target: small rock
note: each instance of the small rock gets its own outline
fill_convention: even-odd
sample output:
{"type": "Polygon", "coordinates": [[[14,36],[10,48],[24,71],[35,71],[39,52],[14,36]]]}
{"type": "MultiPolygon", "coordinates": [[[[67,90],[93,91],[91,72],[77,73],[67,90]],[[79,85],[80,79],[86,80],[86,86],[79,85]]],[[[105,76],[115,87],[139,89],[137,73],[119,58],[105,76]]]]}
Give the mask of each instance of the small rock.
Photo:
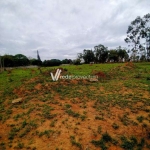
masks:
{"type": "Polygon", "coordinates": [[[21,103],[22,102],[22,98],[17,98],[19,99],[12,100],[12,104],[21,103]]]}

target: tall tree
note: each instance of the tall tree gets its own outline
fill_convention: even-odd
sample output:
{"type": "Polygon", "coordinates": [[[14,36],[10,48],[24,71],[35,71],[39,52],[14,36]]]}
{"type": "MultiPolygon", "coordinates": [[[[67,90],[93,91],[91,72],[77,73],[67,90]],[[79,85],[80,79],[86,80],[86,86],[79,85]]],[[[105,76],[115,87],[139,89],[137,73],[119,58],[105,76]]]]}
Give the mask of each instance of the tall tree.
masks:
{"type": "Polygon", "coordinates": [[[132,45],[133,44],[128,45],[132,47],[131,48],[132,52],[136,55],[138,51],[139,50],[141,45],[140,42],[140,35],[141,37],[140,33],[143,26],[144,28],[144,24],[145,24],[142,19],[142,18],[138,16],[134,21],[132,21],[128,28],[127,32],[127,36],[125,40],[125,42],[129,43],[127,44],[132,43],[134,44],[132,45]]]}
{"type": "Polygon", "coordinates": [[[13,55],[7,55],[7,54],[1,57],[1,62],[4,68],[5,67],[11,67],[15,66],[14,57],[13,55]]]}
{"type": "Polygon", "coordinates": [[[17,66],[24,66],[29,65],[30,61],[29,60],[25,55],[21,54],[16,54],[14,57],[16,67],[17,66]]]}
{"type": "Polygon", "coordinates": [[[85,63],[89,63],[94,61],[94,54],[92,50],[88,50],[84,49],[83,52],[82,56],[84,60],[85,63]]]}
{"type": "Polygon", "coordinates": [[[82,53],[78,53],[77,55],[77,59],[81,60],[79,61],[81,62],[83,58],[83,54],[82,53]]]}
{"type": "Polygon", "coordinates": [[[146,14],[143,18],[143,21],[147,23],[145,23],[145,28],[143,28],[141,32],[142,38],[145,38],[146,40],[146,47],[147,53],[146,51],[147,55],[147,60],[150,60],[150,14],[146,14]]]}
{"type": "Polygon", "coordinates": [[[118,54],[119,60],[119,61],[123,62],[123,58],[125,60],[127,60],[129,56],[128,55],[127,50],[126,52],[126,48],[123,48],[120,46],[116,48],[118,54]]]}
{"type": "Polygon", "coordinates": [[[101,63],[107,62],[106,61],[108,57],[108,51],[107,47],[106,47],[103,45],[99,44],[99,45],[94,47],[95,61],[101,63]]]}
{"type": "Polygon", "coordinates": [[[72,60],[70,59],[64,59],[63,61],[62,59],[62,64],[71,64],[72,62],[72,60]]]}
{"type": "Polygon", "coordinates": [[[130,47],[131,45],[131,50],[133,53],[134,57],[136,57],[137,53],[141,53],[139,52],[143,51],[143,47],[141,42],[141,38],[145,38],[145,40],[148,36],[148,32],[150,31],[149,22],[150,24],[150,14],[146,14],[142,19],[139,15],[135,20],[134,19],[128,27],[127,33],[127,37],[125,38],[125,42],[129,44],[130,47]]]}
{"type": "Polygon", "coordinates": [[[113,50],[109,50],[109,61],[118,62],[119,61],[119,57],[118,53],[116,49],[111,49],[113,50]]]}

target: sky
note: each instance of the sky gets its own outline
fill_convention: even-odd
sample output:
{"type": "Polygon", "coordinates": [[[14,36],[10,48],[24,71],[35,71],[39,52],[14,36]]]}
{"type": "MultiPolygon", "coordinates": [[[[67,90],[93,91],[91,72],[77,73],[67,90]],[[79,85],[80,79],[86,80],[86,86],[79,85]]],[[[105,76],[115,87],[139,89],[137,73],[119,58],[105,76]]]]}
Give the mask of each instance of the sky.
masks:
{"type": "Polygon", "coordinates": [[[77,59],[77,53],[82,53],[84,49],[93,49],[94,51],[94,46],[101,44],[105,46],[109,49],[119,47],[117,46],[128,47],[124,40],[127,34],[126,33],[127,29],[131,22],[138,16],[143,17],[145,14],[150,13],[150,0],[0,0],[0,55],[8,54],[12,55],[19,54],[23,54],[30,58],[37,58],[37,49],[39,53],[42,60],[59,59],[77,59]]]}

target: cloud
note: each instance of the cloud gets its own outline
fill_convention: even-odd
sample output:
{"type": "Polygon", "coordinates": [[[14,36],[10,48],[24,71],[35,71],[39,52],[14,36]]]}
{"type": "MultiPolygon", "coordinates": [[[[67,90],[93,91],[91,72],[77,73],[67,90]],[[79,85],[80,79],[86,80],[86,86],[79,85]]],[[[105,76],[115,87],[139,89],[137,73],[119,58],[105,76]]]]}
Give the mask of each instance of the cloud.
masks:
{"type": "Polygon", "coordinates": [[[39,50],[40,56],[42,60],[47,59],[51,59],[55,58],[62,59],[69,58],[73,59],[76,58],[77,54],[83,51],[84,48],[93,49],[95,45],[102,44],[110,48],[114,48],[120,46],[127,46],[124,40],[126,33],[127,28],[130,23],[138,16],[143,16],[149,12],[150,0],[136,0],[132,1],[126,0],[107,0],[109,1],[101,0],[102,1],[96,0],[91,1],[89,0],[71,0],[62,0],[64,1],[56,0],[55,1],[49,0],[38,0],[34,1],[28,0],[14,0],[16,1],[8,0],[4,1],[0,1],[0,54],[16,54],[21,53],[27,56],[36,58],[36,50],[39,50]]]}

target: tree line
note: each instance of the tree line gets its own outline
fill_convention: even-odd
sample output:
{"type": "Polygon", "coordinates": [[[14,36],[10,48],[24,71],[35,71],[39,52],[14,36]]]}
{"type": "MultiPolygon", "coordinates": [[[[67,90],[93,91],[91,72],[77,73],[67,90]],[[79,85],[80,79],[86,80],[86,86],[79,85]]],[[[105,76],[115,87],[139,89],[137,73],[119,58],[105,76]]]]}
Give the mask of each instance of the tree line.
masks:
{"type": "Polygon", "coordinates": [[[30,65],[45,66],[58,66],[62,64],[70,64],[74,63],[74,61],[70,59],[66,59],[62,60],[56,59],[46,60],[42,61],[37,58],[38,59],[32,58],[33,59],[26,57],[28,56],[22,55],[24,54],[9,55],[5,54],[7,55],[0,56],[0,67],[11,67],[26,66],[30,65]]]}
{"type": "Polygon", "coordinates": [[[109,48],[101,44],[94,46],[94,50],[90,49],[84,49],[82,53],[78,53],[77,55],[77,59],[76,60],[66,59],[62,60],[62,61],[58,59],[54,59],[41,61],[38,51],[37,52],[37,59],[30,59],[26,56],[22,54],[0,56],[0,67],[8,67],[25,66],[29,65],[48,66],[58,66],[62,64],[73,64],[77,65],[83,62],[87,64],[88,63],[95,63],[116,62],[122,62],[131,60],[134,61],[150,61],[150,14],[148,13],[142,17],[138,16],[135,20],[134,19],[128,27],[127,32],[127,37],[124,39],[130,48],[124,48],[120,46],[114,49],[107,50],[109,48]],[[146,42],[142,43],[143,39],[146,42]]]}
{"type": "Polygon", "coordinates": [[[120,45],[118,48],[114,49],[108,50],[108,48],[101,44],[94,46],[94,50],[84,49],[82,53],[78,53],[77,60],[79,61],[84,60],[85,63],[89,63],[92,62],[96,63],[113,62],[120,62],[132,60],[133,61],[150,61],[150,14],[148,13],[142,17],[138,16],[135,20],[134,19],[128,27],[127,32],[127,37],[124,39],[126,43],[127,43],[129,48],[122,48],[120,45]],[[145,41],[144,42],[144,43],[141,42],[145,41]]]}
{"type": "Polygon", "coordinates": [[[120,45],[118,48],[110,50],[108,50],[108,48],[101,44],[100,44],[96,46],[94,46],[94,50],[90,50],[86,49],[83,50],[83,53],[78,53],[78,60],[81,61],[83,60],[85,64],[92,63],[97,63],[114,62],[121,62],[128,61],[129,57],[129,56],[125,48],[122,48],[120,45]]]}

